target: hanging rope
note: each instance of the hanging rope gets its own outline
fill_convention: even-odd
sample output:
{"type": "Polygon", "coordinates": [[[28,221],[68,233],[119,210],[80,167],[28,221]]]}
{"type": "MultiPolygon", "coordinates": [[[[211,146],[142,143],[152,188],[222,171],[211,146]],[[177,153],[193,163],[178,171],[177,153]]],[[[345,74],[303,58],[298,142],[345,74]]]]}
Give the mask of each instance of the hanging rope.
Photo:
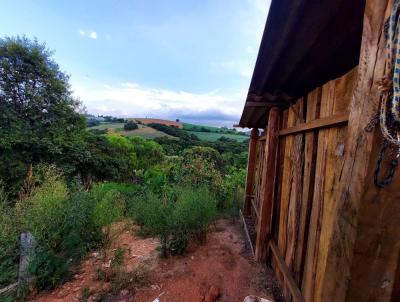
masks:
{"type": "Polygon", "coordinates": [[[379,121],[380,126],[384,139],[379,155],[374,175],[374,182],[377,187],[384,187],[388,185],[392,182],[399,163],[400,149],[400,0],[396,0],[390,17],[388,21],[385,25],[385,29],[387,61],[387,73],[378,84],[378,88],[381,92],[380,108],[379,112],[364,129],[370,132],[379,121]],[[381,173],[383,162],[388,153],[391,160],[387,175],[382,179],[379,178],[381,173]],[[386,151],[390,148],[390,152],[386,151]]]}
{"type": "Polygon", "coordinates": [[[377,84],[382,93],[382,101],[380,107],[380,125],[384,138],[396,146],[400,147],[400,67],[400,0],[396,0],[388,23],[385,27],[385,33],[387,44],[386,48],[387,56],[387,73],[382,80],[377,84]]]}

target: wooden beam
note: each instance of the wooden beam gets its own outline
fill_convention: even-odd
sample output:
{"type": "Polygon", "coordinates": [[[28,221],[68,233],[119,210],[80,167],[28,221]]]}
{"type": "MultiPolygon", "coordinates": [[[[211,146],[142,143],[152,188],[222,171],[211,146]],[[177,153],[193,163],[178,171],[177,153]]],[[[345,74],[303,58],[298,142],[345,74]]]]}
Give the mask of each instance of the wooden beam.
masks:
{"type": "Polygon", "coordinates": [[[336,126],[343,124],[346,124],[348,121],[348,117],[349,117],[348,113],[339,113],[341,114],[336,114],[331,116],[318,119],[298,125],[294,127],[292,127],[285,129],[280,130],[279,135],[283,136],[291,134],[296,134],[296,133],[309,131],[322,128],[326,128],[336,126]]]}
{"type": "Polygon", "coordinates": [[[257,218],[259,218],[259,211],[255,204],[254,203],[254,199],[251,199],[251,204],[255,214],[256,214],[257,218]]]}
{"type": "Polygon", "coordinates": [[[284,281],[288,288],[295,302],[303,302],[305,301],[295,281],[292,276],[290,271],[285,262],[282,256],[281,256],[278,248],[273,241],[269,241],[269,247],[271,250],[276,262],[279,269],[282,273],[284,277],[284,281]]]}
{"type": "Polygon", "coordinates": [[[255,173],[255,169],[257,149],[257,142],[259,134],[257,129],[253,128],[251,132],[249,147],[248,159],[247,172],[244,203],[243,210],[243,214],[247,216],[251,214],[251,196],[253,192],[254,181],[255,173]]]}
{"type": "Polygon", "coordinates": [[[269,113],[269,125],[266,131],[267,140],[265,146],[265,150],[263,167],[260,192],[260,210],[257,228],[257,234],[255,254],[258,261],[265,261],[267,257],[267,243],[270,238],[273,203],[275,184],[277,160],[277,156],[279,140],[280,110],[276,107],[272,107],[269,113]]]}
{"type": "Polygon", "coordinates": [[[245,107],[274,107],[283,105],[281,103],[273,102],[264,102],[258,101],[256,102],[250,101],[245,103],[245,107]]]}

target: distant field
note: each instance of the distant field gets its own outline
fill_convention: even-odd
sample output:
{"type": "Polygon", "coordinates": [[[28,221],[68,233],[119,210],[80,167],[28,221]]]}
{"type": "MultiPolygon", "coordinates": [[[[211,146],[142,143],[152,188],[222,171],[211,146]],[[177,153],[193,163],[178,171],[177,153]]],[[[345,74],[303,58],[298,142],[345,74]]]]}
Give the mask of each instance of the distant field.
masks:
{"type": "Polygon", "coordinates": [[[100,125],[88,128],[89,129],[107,130],[106,129],[112,130],[123,129],[124,125],[124,123],[101,123],[100,125]]]}
{"type": "Polygon", "coordinates": [[[221,129],[220,128],[209,126],[196,125],[188,123],[182,123],[183,125],[183,129],[188,131],[192,131],[194,129],[198,129],[199,127],[209,129],[211,131],[216,132],[221,129]]]}
{"type": "MultiPolygon", "coordinates": [[[[153,139],[159,137],[167,137],[173,139],[178,139],[175,137],[167,134],[163,132],[144,125],[138,124],[139,128],[135,130],[129,131],[123,131],[124,123],[101,123],[100,125],[88,128],[89,129],[93,129],[104,130],[108,129],[108,131],[113,132],[119,133],[128,136],[132,136],[134,135],[143,137],[149,139],[153,139]]],[[[222,137],[226,137],[241,142],[249,138],[248,136],[237,134],[230,134],[218,133],[215,131],[221,130],[220,128],[208,126],[195,125],[191,124],[183,123],[183,130],[190,134],[194,134],[202,140],[207,141],[215,141],[222,137]],[[199,127],[206,128],[213,132],[192,131],[189,129],[198,129],[199,127]]]]}
{"type": "Polygon", "coordinates": [[[242,142],[250,138],[249,137],[244,135],[227,134],[211,132],[204,132],[190,131],[186,131],[190,134],[193,134],[197,136],[199,139],[207,141],[215,141],[222,137],[233,139],[239,142],[242,142]]]}
{"type": "Polygon", "coordinates": [[[129,131],[122,131],[123,134],[127,136],[140,136],[149,139],[153,139],[159,137],[167,137],[173,139],[178,139],[165,133],[157,130],[150,127],[139,127],[141,128],[135,130],[129,131]]]}
{"type": "Polygon", "coordinates": [[[140,136],[149,139],[153,139],[158,137],[162,137],[164,136],[169,138],[176,139],[176,138],[169,135],[165,133],[149,127],[142,125],[138,125],[139,129],[134,130],[130,131],[126,131],[123,129],[124,125],[124,123],[101,123],[100,125],[88,128],[89,129],[93,129],[104,130],[108,129],[109,132],[114,132],[125,135],[126,136],[140,136]]]}

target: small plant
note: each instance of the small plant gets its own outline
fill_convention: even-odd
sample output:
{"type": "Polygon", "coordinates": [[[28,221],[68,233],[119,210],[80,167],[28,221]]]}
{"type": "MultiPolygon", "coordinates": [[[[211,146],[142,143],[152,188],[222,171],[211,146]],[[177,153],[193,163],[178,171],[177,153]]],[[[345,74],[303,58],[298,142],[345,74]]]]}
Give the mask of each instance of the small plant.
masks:
{"type": "Polygon", "coordinates": [[[85,287],[81,292],[79,300],[79,302],[84,302],[88,301],[89,298],[91,293],[90,294],[90,289],[87,287],[85,287]]]}
{"type": "Polygon", "coordinates": [[[101,268],[97,268],[95,272],[96,276],[96,280],[99,281],[108,281],[107,278],[108,277],[106,272],[101,268]]]}
{"type": "Polygon", "coordinates": [[[119,247],[118,247],[115,252],[114,257],[111,262],[111,267],[117,267],[122,265],[123,264],[125,251],[123,248],[119,247]]]}
{"type": "Polygon", "coordinates": [[[111,284],[111,291],[113,295],[118,294],[122,290],[129,290],[134,292],[138,289],[144,287],[148,282],[148,274],[149,270],[147,266],[141,265],[137,267],[132,271],[128,272],[123,270],[114,271],[109,279],[111,284]]]}

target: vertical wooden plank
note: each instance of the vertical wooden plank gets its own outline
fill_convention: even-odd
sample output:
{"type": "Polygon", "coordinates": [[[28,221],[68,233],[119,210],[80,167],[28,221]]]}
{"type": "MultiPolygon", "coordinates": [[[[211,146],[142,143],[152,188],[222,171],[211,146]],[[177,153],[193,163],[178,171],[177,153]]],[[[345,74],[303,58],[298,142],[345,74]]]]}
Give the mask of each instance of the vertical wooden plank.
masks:
{"type": "MultiPolygon", "coordinates": [[[[362,196],[360,203],[359,215],[356,238],[354,246],[354,257],[351,269],[351,277],[346,299],[350,301],[400,301],[400,290],[398,282],[400,277],[399,267],[400,255],[400,174],[398,170],[390,186],[383,188],[376,187],[373,183],[373,176],[382,141],[379,129],[376,129],[377,140],[374,144],[368,170],[365,192],[362,196]],[[396,299],[393,298],[397,295],[396,299]]],[[[384,164],[382,173],[387,173],[387,165],[389,161],[387,159],[384,164]]]]}
{"type": "Polygon", "coordinates": [[[273,199],[274,195],[276,172],[279,135],[280,117],[280,113],[278,107],[274,107],[270,109],[268,121],[268,125],[266,135],[266,140],[263,171],[261,195],[262,199],[260,201],[260,217],[257,226],[256,253],[256,259],[260,261],[265,261],[266,259],[268,246],[267,245],[270,238],[273,199]]]}
{"type": "MultiPolygon", "coordinates": [[[[279,164],[277,169],[276,190],[275,198],[274,203],[274,212],[272,225],[273,229],[273,239],[278,243],[279,222],[280,204],[281,198],[282,184],[284,164],[285,148],[285,141],[286,141],[285,137],[280,137],[279,142],[279,147],[278,162],[279,164]]],[[[288,116],[288,109],[282,111],[281,116],[281,129],[287,128],[288,116]]]]}
{"type": "MultiPolygon", "coordinates": [[[[364,128],[376,113],[378,108],[379,94],[376,83],[384,74],[385,62],[383,26],[386,18],[389,14],[389,0],[367,0],[364,18],[364,27],[360,58],[358,82],[352,99],[348,129],[348,135],[343,167],[335,207],[331,210],[334,218],[324,276],[320,286],[318,298],[319,301],[373,301],[370,295],[374,290],[364,282],[357,283],[363,288],[356,288],[353,284],[349,287],[349,279],[353,281],[351,267],[353,261],[358,224],[361,215],[360,206],[368,202],[378,202],[369,198],[366,201],[363,197],[370,184],[368,180],[368,169],[373,145],[376,144],[376,134],[365,132],[364,128]],[[355,291],[362,293],[362,299],[353,299],[355,291]]],[[[363,276],[367,281],[371,273],[365,270],[368,277],[363,276]]],[[[378,301],[387,301],[381,295],[378,301]]],[[[378,270],[383,273],[387,268],[378,270]]],[[[391,273],[388,269],[385,273],[391,273]]]]}
{"type": "MultiPolygon", "coordinates": [[[[316,283],[318,252],[320,241],[321,225],[323,205],[323,197],[326,167],[327,147],[328,142],[327,131],[326,129],[321,129],[318,134],[317,160],[315,170],[315,181],[309,230],[307,248],[303,281],[302,286],[302,291],[305,301],[313,301],[314,294],[316,283]]],[[[330,97],[334,85],[332,81],[322,86],[320,117],[329,116],[330,109],[333,105],[334,98],[330,97]]]]}
{"type": "MultiPolygon", "coordinates": [[[[314,301],[319,301],[321,294],[323,281],[325,277],[327,259],[329,251],[329,247],[334,221],[334,210],[336,207],[338,190],[342,171],[345,148],[345,141],[347,133],[346,126],[319,130],[318,136],[317,159],[315,169],[315,182],[312,203],[304,271],[302,286],[306,300],[314,301]]],[[[340,113],[347,110],[353,90],[357,73],[357,68],[342,77],[327,83],[322,87],[320,117],[324,117],[340,113]]],[[[301,255],[299,251],[298,258],[301,255]]]]}
{"type": "MultiPolygon", "coordinates": [[[[279,224],[278,228],[279,228],[277,245],[281,255],[286,255],[287,237],[287,224],[289,204],[290,196],[290,192],[293,178],[292,171],[293,161],[292,163],[293,154],[294,135],[290,135],[285,138],[285,145],[283,161],[282,182],[281,186],[280,199],[279,224]]],[[[295,125],[296,121],[296,110],[293,106],[288,109],[287,120],[287,127],[291,127],[295,125]]],[[[284,280],[283,276],[280,271],[276,274],[282,286],[282,291],[284,296],[288,297],[289,292],[287,288],[284,284],[284,280]]]]}
{"type": "MultiPolygon", "coordinates": [[[[272,224],[273,238],[274,242],[278,242],[280,214],[282,185],[283,177],[283,173],[285,158],[285,149],[286,137],[280,137],[279,142],[279,148],[278,161],[279,165],[277,169],[276,192],[274,201],[273,218],[272,224]]],[[[271,265],[280,284],[284,282],[282,273],[279,269],[274,256],[271,259],[271,265]]],[[[288,120],[289,109],[282,110],[281,119],[281,129],[287,128],[288,120]]]]}
{"type": "MultiPolygon", "coordinates": [[[[304,268],[304,264],[306,252],[307,242],[310,220],[315,178],[315,170],[318,142],[318,131],[314,131],[305,133],[304,161],[303,184],[302,201],[300,217],[298,239],[294,269],[295,279],[300,287],[304,268]]],[[[320,87],[309,93],[307,100],[306,122],[308,122],[319,118],[322,89],[320,87]]]]}
{"type": "Polygon", "coordinates": [[[251,195],[253,194],[254,184],[255,172],[255,168],[257,152],[257,146],[259,134],[257,129],[253,128],[251,132],[249,146],[248,157],[247,172],[246,183],[244,203],[243,212],[244,215],[249,216],[251,213],[252,204],[251,206],[251,195]]]}
{"type": "MultiPolygon", "coordinates": [[[[289,269],[293,272],[293,264],[297,247],[297,237],[299,232],[300,212],[302,201],[303,172],[304,152],[304,133],[301,133],[293,135],[293,140],[291,156],[291,161],[292,163],[290,172],[292,181],[290,185],[290,190],[287,221],[286,243],[285,262],[289,269]]],[[[304,123],[304,99],[299,99],[294,106],[296,112],[294,126],[304,123]]]]}
{"type": "MultiPolygon", "coordinates": [[[[330,246],[330,242],[335,218],[334,212],[338,202],[337,197],[344,162],[345,142],[347,135],[347,126],[341,126],[324,130],[327,139],[326,154],[326,169],[324,178],[322,210],[320,239],[320,245],[318,249],[317,260],[315,299],[316,301],[321,297],[323,289],[322,285],[323,281],[326,276],[326,268],[330,246]]],[[[333,86],[330,93],[329,98],[333,99],[332,103],[333,107],[329,109],[329,115],[336,114],[347,110],[354,87],[355,80],[357,73],[357,69],[354,69],[342,77],[332,82],[333,86]]]]}

